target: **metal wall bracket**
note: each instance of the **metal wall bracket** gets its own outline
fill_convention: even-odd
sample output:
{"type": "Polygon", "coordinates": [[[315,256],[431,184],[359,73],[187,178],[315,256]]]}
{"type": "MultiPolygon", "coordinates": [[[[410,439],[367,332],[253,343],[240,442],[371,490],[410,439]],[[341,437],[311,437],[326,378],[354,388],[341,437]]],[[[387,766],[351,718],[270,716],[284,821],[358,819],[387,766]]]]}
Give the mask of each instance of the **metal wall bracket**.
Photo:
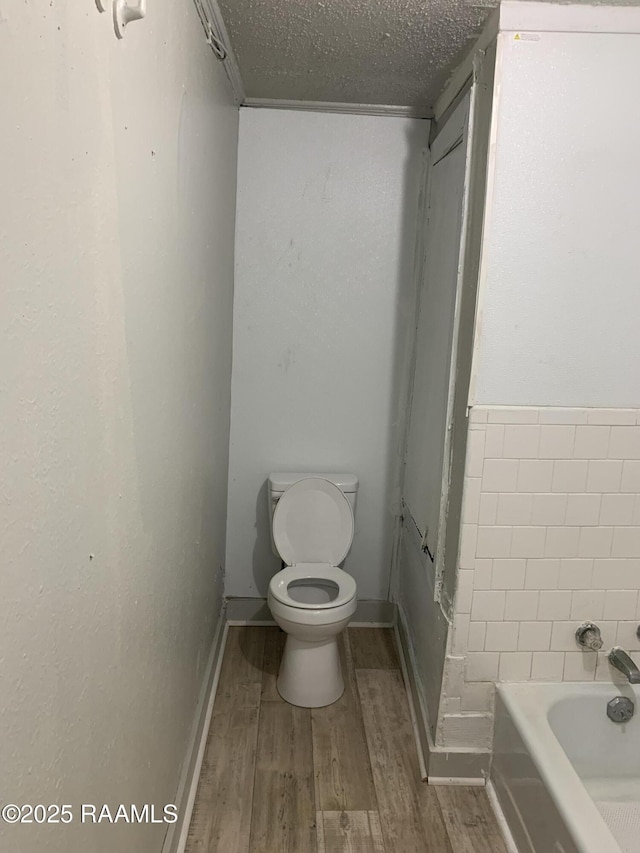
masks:
{"type": "Polygon", "coordinates": [[[132,2],[132,0],[114,0],[113,7],[114,28],[117,37],[121,40],[124,36],[127,25],[133,21],[142,19],[146,14],[146,0],[137,0],[137,2],[132,2]]]}

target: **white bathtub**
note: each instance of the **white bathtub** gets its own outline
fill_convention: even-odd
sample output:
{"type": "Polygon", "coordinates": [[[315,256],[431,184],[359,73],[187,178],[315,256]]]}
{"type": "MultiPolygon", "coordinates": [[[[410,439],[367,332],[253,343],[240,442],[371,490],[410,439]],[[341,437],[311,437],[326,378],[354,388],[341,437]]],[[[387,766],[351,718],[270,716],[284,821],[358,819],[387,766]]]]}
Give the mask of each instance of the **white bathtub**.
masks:
{"type": "Polygon", "coordinates": [[[495,791],[520,853],[640,853],[640,688],[608,683],[538,684],[500,684],[497,691],[494,752],[491,776],[495,791]],[[623,694],[636,703],[636,714],[629,723],[615,724],[607,718],[606,707],[610,698],[623,694]]]}

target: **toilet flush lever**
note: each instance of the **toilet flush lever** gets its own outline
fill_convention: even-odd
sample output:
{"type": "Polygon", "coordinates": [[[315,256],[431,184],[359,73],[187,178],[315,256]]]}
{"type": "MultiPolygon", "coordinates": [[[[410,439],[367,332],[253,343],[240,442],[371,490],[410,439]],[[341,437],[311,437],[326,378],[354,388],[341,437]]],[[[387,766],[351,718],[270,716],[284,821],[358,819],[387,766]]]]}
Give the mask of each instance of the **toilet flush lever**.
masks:
{"type": "Polygon", "coordinates": [[[124,36],[126,27],[130,22],[142,19],[146,14],[146,0],[137,0],[137,3],[132,0],[114,0],[113,11],[114,21],[114,25],[116,36],[121,40],[124,36]]]}

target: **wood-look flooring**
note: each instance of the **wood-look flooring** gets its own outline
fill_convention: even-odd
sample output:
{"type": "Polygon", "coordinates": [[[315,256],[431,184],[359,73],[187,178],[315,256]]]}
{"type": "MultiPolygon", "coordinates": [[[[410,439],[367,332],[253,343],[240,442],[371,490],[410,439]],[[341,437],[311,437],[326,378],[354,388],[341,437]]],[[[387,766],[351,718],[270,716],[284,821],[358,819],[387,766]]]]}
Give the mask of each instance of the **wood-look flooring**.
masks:
{"type": "Polygon", "coordinates": [[[408,703],[391,630],[364,628],[349,629],[340,637],[345,693],[337,703],[321,709],[302,709],[286,704],[276,691],[276,679],[285,636],[277,627],[230,628],[186,849],[187,853],[507,853],[484,788],[428,786],[421,781],[408,703]]]}

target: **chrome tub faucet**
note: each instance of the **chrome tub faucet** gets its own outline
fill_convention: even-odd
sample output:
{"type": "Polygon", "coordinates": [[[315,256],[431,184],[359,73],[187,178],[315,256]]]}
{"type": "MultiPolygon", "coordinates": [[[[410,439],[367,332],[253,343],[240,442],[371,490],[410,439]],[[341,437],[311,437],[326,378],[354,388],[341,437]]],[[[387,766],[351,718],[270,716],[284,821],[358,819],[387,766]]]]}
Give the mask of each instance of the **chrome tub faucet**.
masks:
{"type": "Polygon", "coordinates": [[[618,646],[614,646],[607,656],[610,663],[625,676],[630,684],[640,684],[640,670],[627,652],[622,648],[618,646]]]}

